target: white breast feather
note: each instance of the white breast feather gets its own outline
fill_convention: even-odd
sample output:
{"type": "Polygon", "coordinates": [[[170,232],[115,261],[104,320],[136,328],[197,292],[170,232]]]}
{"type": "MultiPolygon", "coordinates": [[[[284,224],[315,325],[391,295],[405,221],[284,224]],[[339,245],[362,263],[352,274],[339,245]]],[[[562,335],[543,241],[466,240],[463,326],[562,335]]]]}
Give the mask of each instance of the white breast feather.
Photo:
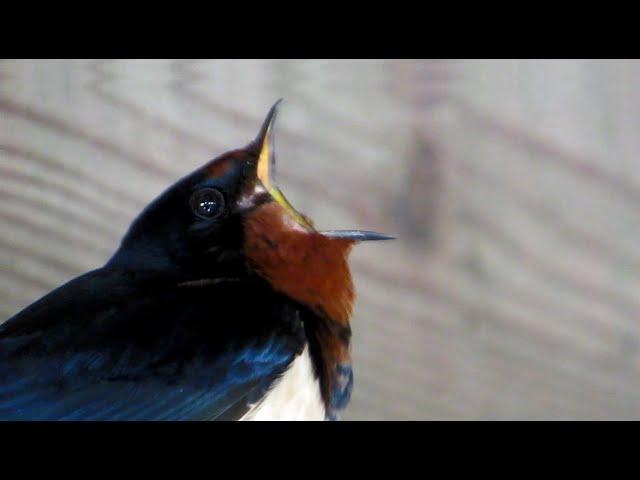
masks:
{"type": "Polygon", "coordinates": [[[268,420],[325,420],[325,407],[321,395],[318,379],[315,377],[311,358],[307,346],[302,353],[294,360],[289,368],[268,392],[262,400],[253,406],[240,420],[251,420],[255,421],[268,420]]]}

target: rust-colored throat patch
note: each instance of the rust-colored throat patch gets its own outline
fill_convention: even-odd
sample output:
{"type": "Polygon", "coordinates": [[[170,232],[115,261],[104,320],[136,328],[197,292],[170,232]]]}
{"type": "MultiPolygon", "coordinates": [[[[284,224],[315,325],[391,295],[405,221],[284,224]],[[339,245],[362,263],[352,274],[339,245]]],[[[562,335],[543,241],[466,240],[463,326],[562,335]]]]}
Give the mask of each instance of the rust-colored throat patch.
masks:
{"type": "Polygon", "coordinates": [[[278,203],[273,201],[259,206],[249,213],[245,221],[245,231],[244,250],[250,266],[270,282],[274,288],[308,307],[318,315],[325,316],[343,325],[348,324],[352,311],[354,299],[354,289],[348,262],[348,255],[354,242],[348,239],[329,238],[313,230],[305,229],[278,203]]]}

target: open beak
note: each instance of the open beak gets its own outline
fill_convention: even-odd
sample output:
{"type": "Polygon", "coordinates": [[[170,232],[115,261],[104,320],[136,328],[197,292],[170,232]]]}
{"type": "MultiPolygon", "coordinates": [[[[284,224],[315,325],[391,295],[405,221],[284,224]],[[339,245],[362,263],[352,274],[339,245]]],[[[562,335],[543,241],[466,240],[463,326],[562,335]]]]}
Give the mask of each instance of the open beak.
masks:
{"type": "Polygon", "coordinates": [[[312,221],[295,209],[275,183],[275,159],[274,136],[274,126],[279,104],[283,99],[278,99],[269,111],[265,120],[253,144],[259,153],[257,168],[257,178],[268,193],[304,228],[310,231],[315,231],[329,238],[344,239],[356,242],[367,241],[390,240],[396,237],[376,232],[355,230],[335,230],[317,231],[314,227],[312,221]]]}
{"type": "Polygon", "coordinates": [[[371,241],[392,240],[396,237],[389,235],[377,232],[358,230],[327,230],[318,232],[329,238],[346,239],[358,242],[363,241],[371,241]]]}

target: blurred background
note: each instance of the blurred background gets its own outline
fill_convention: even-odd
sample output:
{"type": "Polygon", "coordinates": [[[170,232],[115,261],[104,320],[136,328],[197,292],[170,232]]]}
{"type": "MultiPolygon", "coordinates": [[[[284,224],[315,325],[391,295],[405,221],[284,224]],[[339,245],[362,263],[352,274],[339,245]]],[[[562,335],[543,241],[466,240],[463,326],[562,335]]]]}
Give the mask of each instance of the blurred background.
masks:
{"type": "Polygon", "coordinates": [[[278,180],[289,199],[321,228],[362,228],[396,234],[396,242],[366,244],[355,248],[351,261],[359,295],[353,320],[355,389],[344,419],[640,419],[640,117],[640,61],[501,60],[275,60],[25,61],[1,60],[0,73],[0,322],[6,319],[54,287],[107,261],[138,211],[176,179],[228,149],[243,146],[254,137],[270,105],[284,96],[277,127],[278,180]]]}

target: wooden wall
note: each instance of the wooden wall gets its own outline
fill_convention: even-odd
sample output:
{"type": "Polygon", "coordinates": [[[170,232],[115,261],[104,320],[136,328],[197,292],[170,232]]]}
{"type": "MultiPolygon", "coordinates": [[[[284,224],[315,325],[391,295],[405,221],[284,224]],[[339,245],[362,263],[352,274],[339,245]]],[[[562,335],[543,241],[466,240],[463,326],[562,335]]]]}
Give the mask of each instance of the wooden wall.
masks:
{"type": "Polygon", "coordinates": [[[355,250],[352,261],[359,295],[353,326],[356,387],[346,419],[568,419],[640,418],[640,256],[638,252],[640,188],[640,63],[623,61],[193,61],[0,61],[0,320],[8,317],[60,283],[102,264],[117,247],[120,237],[137,212],[172,181],[229,148],[243,145],[254,136],[267,109],[276,98],[284,97],[277,137],[280,183],[294,204],[326,228],[366,228],[397,234],[395,243],[362,245],[355,250]]]}

